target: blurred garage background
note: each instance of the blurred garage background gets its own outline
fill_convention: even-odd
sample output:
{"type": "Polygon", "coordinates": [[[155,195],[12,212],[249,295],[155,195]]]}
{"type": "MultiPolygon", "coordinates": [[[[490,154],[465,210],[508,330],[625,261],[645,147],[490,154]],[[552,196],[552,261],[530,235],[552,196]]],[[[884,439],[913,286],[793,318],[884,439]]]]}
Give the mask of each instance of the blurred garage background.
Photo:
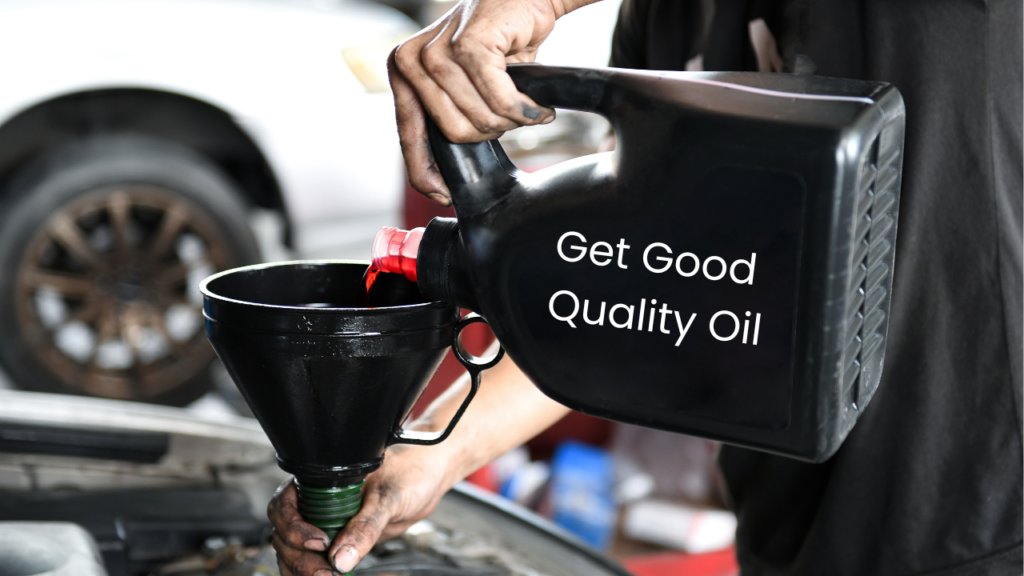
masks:
{"type": "MultiPolygon", "coordinates": [[[[198,282],[210,273],[248,263],[296,258],[367,258],[371,238],[382,225],[405,225],[424,213],[421,206],[408,205],[384,61],[390,48],[420,27],[410,16],[429,22],[452,5],[446,2],[394,0],[396,9],[372,2],[261,0],[216,1],[6,1],[0,5],[0,227],[0,361],[5,386],[187,406],[213,388],[218,373],[201,328],[198,282]]],[[[608,129],[597,116],[567,113],[555,124],[505,137],[510,151],[528,170],[595,150],[608,129]]],[[[617,5],[612,1],[571,14],[541,51],[542,61],[605,65],[617,5]]]]}

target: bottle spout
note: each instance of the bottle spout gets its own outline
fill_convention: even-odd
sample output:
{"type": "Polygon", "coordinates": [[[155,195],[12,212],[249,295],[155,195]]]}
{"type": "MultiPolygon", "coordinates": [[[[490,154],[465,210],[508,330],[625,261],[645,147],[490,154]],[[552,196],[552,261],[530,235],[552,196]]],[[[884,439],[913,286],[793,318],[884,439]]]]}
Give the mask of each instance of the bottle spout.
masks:
{"type": "Polygon", "coordinates": [[[371,250],[372,267],[384,272],[401,274],[410,281],[417,282],[417,256],[421,240],[425,229],[421,227],[408,231],[401,230],[393,227],[384,227],[378,231],[374,239],[371,250]]]}
{"type": "Polygon", "coordinates": [[[441,301],[474,311],[479,311],[477,300],[469,279],[469,270],[465,251],[462,245],[458,222],[455,218],[433,218],[427,227],[406,231],[391,227],[382,228],[376,235],[371,250],[373,267],[383,272],[402,274],[406,279],[417,283],[421,294],[430,301],[441,301]]]}

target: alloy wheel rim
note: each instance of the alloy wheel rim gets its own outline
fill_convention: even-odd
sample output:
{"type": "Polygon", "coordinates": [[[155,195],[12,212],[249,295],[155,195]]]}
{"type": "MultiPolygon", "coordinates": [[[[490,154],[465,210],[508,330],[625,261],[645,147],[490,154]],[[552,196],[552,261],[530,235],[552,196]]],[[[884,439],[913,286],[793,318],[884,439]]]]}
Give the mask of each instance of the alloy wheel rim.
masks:
{"type": "Polygon", "coordinates": [[[150,185],[131,185],[94,190],[61,207],[50,216],[28,244],[17,272],[15,296],[20,332],[41,365],[46,366],[68,389],[90,395],[122,399],[145,400],[170,392],[196,376],[215,355],[204,335],[199,281],[210,274],[229,268],[232,262],[223,233],[200,207],[173,191],[150,185]]]}

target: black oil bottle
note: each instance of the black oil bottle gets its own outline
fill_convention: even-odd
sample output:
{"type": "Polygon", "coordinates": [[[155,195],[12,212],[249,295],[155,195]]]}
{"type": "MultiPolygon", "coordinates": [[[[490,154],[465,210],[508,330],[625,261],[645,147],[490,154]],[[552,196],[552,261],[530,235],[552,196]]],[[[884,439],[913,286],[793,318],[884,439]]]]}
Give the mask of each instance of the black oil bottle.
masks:
{"type": "MultiPolygon", "coordinates": [[[[877,388],[884,358],[899,199],[905,113],[900,93],[888,84],[785,74],[733,73],[667,73],[513,65],[508,69],[518,88],[543,105],[600,113],[611,122],[617,137],[616,152],[578,158],[528,175],[515,169],[497,142],[454,146],[431,125],[431,142],[438,166],[451,191],[457,219],[438,219],[409,238],[418,242],[414,275],[424,296],[471,309],[485,316],[507,352],[545,394],[575,410],[614,420],[695,435],[812,461],[824,461],[837,450],[877,388]]],[[[374,262],[388,267],[385,251],[374,262]]]]}

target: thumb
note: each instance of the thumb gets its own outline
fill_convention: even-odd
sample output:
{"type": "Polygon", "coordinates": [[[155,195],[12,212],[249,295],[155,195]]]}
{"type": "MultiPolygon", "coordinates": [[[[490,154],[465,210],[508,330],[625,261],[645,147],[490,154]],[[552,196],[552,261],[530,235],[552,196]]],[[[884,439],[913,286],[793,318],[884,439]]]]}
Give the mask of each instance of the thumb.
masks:
{"type": "Polygon", "coordinates": [[[388,501],[393,499],[381,498],[377,490],[370,490],[365,494],[363,505],[359,513],[348,521],[342,532],[336,539],[330,554],[335,569],[342,573],[346,573],[352,570],[358,563],[374,546],[389,523],[394,514],[388,501]]]}

